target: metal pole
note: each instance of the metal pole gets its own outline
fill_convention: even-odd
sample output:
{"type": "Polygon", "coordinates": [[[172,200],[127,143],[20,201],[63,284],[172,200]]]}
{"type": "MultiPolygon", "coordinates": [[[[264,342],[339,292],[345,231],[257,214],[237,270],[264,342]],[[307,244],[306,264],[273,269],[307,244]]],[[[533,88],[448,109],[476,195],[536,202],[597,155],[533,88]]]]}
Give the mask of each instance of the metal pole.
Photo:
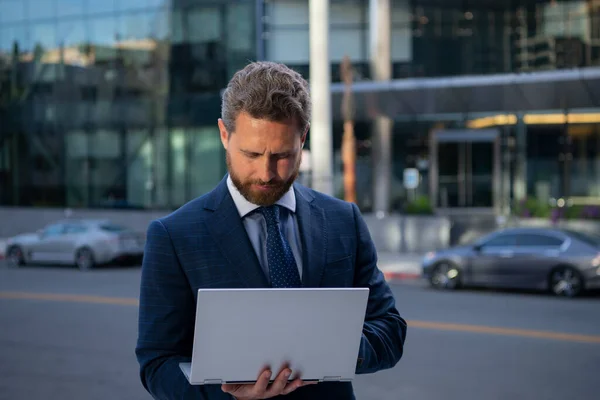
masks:
{"type": "Polygon", "coordinates": [[[312,187],[318,191],[330,195],[334,195],[333,180],[333,156],[331,110],[329,39],[329,0],[310,0],[309,4],[310,44],[310,86],[312,102],[312,115],[310,133],[310,146],[313,170],[312,177],[312,187]]]}

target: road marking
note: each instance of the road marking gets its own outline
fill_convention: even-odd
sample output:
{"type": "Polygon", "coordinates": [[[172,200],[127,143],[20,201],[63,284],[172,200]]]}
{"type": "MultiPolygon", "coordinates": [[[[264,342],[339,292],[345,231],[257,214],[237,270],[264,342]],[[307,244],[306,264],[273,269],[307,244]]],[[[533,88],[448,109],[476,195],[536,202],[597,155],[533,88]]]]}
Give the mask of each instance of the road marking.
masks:
{"type": "Polygon", "coordinates": [[[131,305],[136,306],[139,304],[137,299],[131,298],[106,297],[100,296],[77,295],[73,294],[61,294],[41,293],[19,292],[0,292],[0,299],[11,299],[34,300],[56,301],[63,302],[88,303],[106,304],[125,305],[131,305]]]}
{"type": "MultiPolygon", "coordinates": [[[[407,323],[410,328],[415,328],[442,331],[451,331],[508,336],[526,337],[537,339],[546,339],[573,342],[600,344],[600,336],[594,335],[587,335],[564,333],[547,331],[494,327],[490,326],[434,322],[430,321],[408,320],[407,323]]],[[[65,294],[40,293],[22,292],[4,292],[0,291],[0,299],[27,300],[36,300],[81,303],[109,304],[129,306],[139,306],[138,300],[134,298],[127,298],[65,294]]]]}
{"type": "Polygon", "coordinates": [[[546,339],[600,344],[600,336],[575,334],[535,330],[531,330],[511,328],[504,328],[487,326],[460,324],[420,321],[407,321],[409,327],[445,331],[456,331],[474,333],[490,334],[506,336],[513,336],[526,337],[538,339],[546,339]]]}

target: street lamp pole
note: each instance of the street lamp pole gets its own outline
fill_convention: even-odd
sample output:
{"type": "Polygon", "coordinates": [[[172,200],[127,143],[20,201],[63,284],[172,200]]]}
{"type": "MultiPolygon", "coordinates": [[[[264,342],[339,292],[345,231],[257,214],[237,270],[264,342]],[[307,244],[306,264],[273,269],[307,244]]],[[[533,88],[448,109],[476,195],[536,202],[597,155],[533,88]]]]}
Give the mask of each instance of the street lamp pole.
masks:
{"type": "Polygon", "coordinates": [[[312,115],[310,133],[310,143],[312,171],[312,187],[317,191],[334,196],[333,174],[332,116],[331,111],[329,39],[329,0],[309,0],[310,80],[310,86],[312,102],[312,115]]]}

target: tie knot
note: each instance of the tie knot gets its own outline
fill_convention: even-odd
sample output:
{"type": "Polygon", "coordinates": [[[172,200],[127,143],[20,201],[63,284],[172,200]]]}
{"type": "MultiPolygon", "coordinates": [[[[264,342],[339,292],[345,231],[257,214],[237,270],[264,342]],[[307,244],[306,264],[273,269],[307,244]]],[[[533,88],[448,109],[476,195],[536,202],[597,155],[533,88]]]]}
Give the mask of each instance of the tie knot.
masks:
{"type": "Polygon", "coordinates": [[[269,226],[278,226],[280,213],[279,206],[275,205],[271,206],[263,207],[259,208],[259,210],[263,215],[266,221],[268,227],[269,226]]]}

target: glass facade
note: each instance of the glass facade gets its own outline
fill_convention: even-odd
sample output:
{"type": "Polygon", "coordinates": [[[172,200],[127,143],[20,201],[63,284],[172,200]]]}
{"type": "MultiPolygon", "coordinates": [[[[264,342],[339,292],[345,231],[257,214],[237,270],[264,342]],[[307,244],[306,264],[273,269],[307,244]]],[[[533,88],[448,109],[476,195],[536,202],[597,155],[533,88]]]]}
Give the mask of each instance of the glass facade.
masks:
{"type": "Polygon", "coordinates": [[[111,0],[0,0],[0,205],[91,207],[174,208],[212,188],[225,174],[224,157],[216,123],[220,113],[220,92],[233,72],[255,57],[255,1],[111,0]]]}
{"type": "MultiPolygon", "coordinates": [[[[309,77],[308,0],[0,0],[0,205],[94,207],[174,208],[214,187],[226,171],[216,121],[220,114],[220,93],[233,73],[251,60],[262,59],[284,62],[309,77]]],[[[482,114],[469,113],[468,101],[460,113],[403,114],[394,115],[391,209],[400,209],[409,197],[402,184],[404,168],[419,168],[422,181],[417,194],[435,197],[436,204],[451,207],[484,207],[493,201],[486,181],[496,168],[476,158],[496,147],[453,142],[436,148],[437,165],[432,166],[432,132],[456,129],[496,129],[499,133],[500,160],[492,160],[501,167],[500,184],[495,186],[506,200],[526,196],[600,198],[600,104],[591,102],[589,109],[558,109],[530,112],[495,110],[482,114]],[[431,194],[431,180],[435,174],[440,191],[431,194]],[[571,118],[564,113],[584,116],[571,118]]],[[[518,73],[600,66],[600,5],[595,1],[513,0],[392,0],[391,55],[394,79],[518,73]]],[[[330,48],[332,81],[340,82],[340,62],[347,54],[352,61],[357,81],[370,79],[369,50],[369,0],[330,0],[330,48]]],[[[372,119],[364,118],[354,121],[358,146],[357,171],[359,206],[368,211],[372,202],[372,119]]],[[[333,120],[337,196],[341,196],[341,156],[342,120],[333,120]]],[[[466,100],[457,94],[457,105],[466,100]]]]}
{"type": "MultiPolygon", "coordinates": [[[[413,77],[433,77],[520,72],[571,68],[600,65],[600,6],[595,1],[579,0],[490,0],[473,1],[452,0],[392,0],[391,5],[391,53],[394,79],[413,77]]],[[[309,47],[308,0],[279,0],[265,2],[265,57],[294,66],[308,77],[309,47]]],[[[330,51],[333,81],[340,81],[339,64],[345,54],[349,56],[358,72],[359,79],[369,79],[369,0],[330,0],[330,51]]]]}
{"type": "MultiPolygon", "coordinates": [[[[472,99],[469,89],[448,91],[440,101],[460,106],[459,112],[433,110],[428,113],[410,111],[422,100],[407,96],[395,102],[403,107],[393,116],[391,189],[389,202],[392,210],[401,210],[416,195],[428,197],[431,203],[442,208],[504,208],[527,196],[555,202],[562,197],[575,201],[600,203],[600,150],[599,146],[600,106],[597,89],[588,88],[589,104],[584,108],[570,108],[567,93],[550,93],[565,105],[558,109],[519,110],[491,109],[483,114],[470,111],[472,99]],[[418,168],[421,174],[421,183],[416,193],[406,192],[402,183],[405,168],[418,168]],[[472,135],[458,140],[437,139],[433,146],[432,139],[440,130],[449,133],[473,128],[472,135]],[[494,137],[483,142],[476,131],[491,130],[495,132],[494,137]]],[[[487,0],[473,1],[451,0],[395,0],[391,2],[391,55],[393,79],[420,78],[431,80],[443,77],[479,76],[567,70],[600,66],[600,6],[598,2],[579,0],[487,0]]],[[[308,2],[303,0],[279,0],[265,3],[264,51],[266,58],[287,63],[309,77],[309,47],[308,2]]],[[[340,62],[345,55],[349,56],[356,72],[355,81],[370,81],[369,44],[369,0],[330,0],[330,48],[332,82],[340,82],[340,62]]],[[[357,166],[358,203],[363,210],[370,210],[373,202],[373,163],[377,159],[372,148],[373,117],[358,112],[355,130],[359,144],[357,166]]],[[[338,111],[333,109],[338,116],[333,127],[335,151],[336,195],[342,196],[342,166],[340,147],[343,130],[338,111]]],[[[387,99],[394,98],[394,93],[386,93],[387,99]]]]}

